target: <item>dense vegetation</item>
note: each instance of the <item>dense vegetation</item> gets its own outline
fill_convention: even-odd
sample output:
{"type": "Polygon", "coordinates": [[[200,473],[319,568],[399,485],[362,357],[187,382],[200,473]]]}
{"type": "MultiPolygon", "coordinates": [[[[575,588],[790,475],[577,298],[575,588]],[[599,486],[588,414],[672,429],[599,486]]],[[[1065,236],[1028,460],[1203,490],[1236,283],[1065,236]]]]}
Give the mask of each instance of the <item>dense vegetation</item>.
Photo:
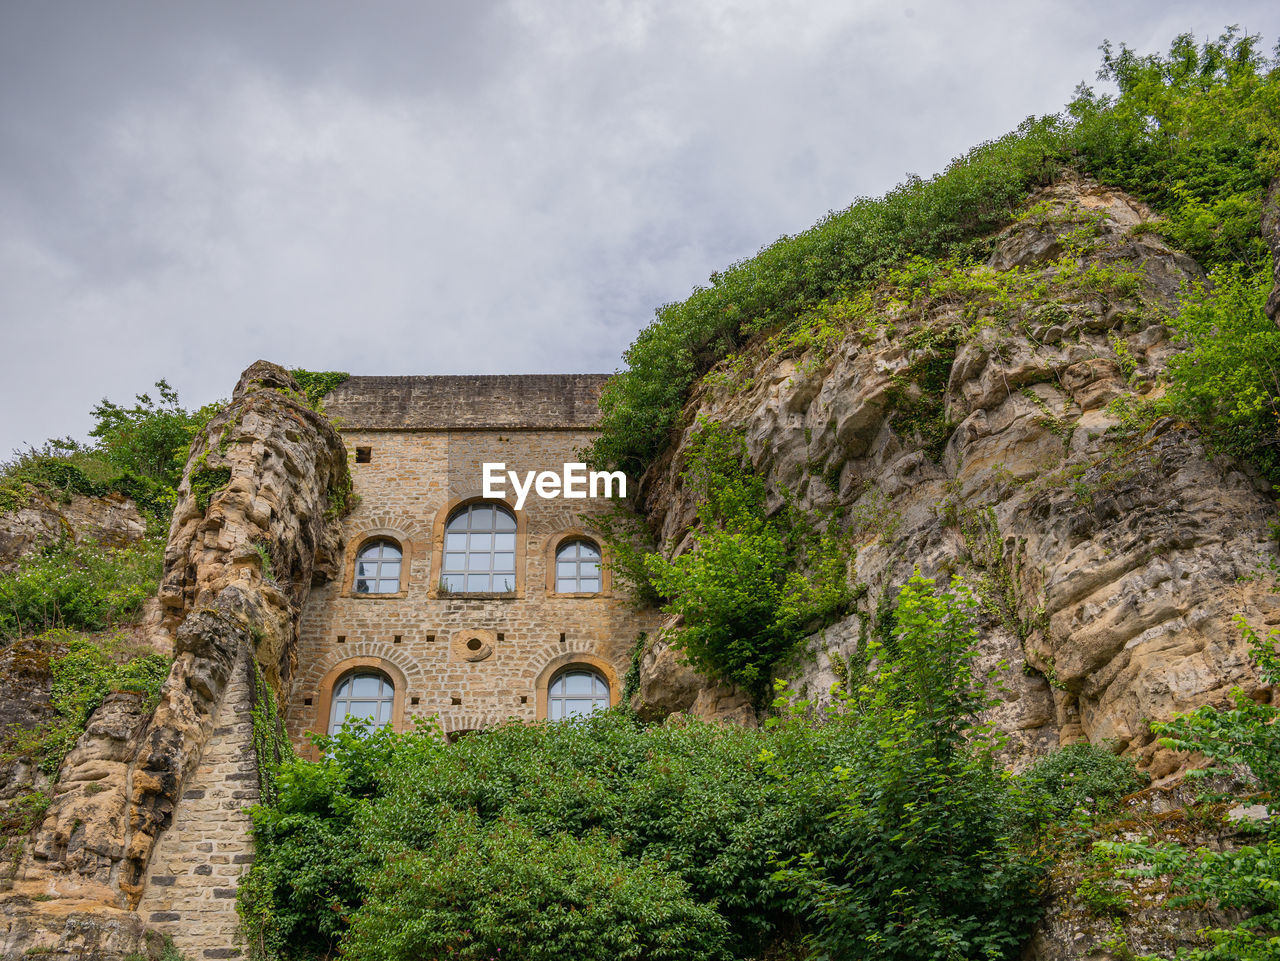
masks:
{"type": "MultiPolygon", "coordinates": [[[[960,584],[941,591],[917,576],[901,592],[889,645],[872,649],[877,667],[854,676],[850,692],[822,725],[813,725],[803,705],[780,701],[781,714],[766,731],[695,723],[645,727],[619,711],[556,724],[508,725],[449,744],[429,725],[409,733],[347,731],[319,741],[324,760],[285,762],[277,774],[278,802],[255,810],[257,856],[241,890],[241,909],[256,956],[298,959],[343,955],[362,959],[483,958],[746,958],[772,948],[793,956],[917,959],[1012,956],[1038,910],[1039,858],[1017,840],[1034,834],[1040,811],[1070,806],[1071,758],[1056,778],[1011,779],[993,761],[994,737],[974,719],[983,703],[972,675],[973,602],[960,584]]],[[[1099,749],[1086,749],[1084,761],[1126,766],[1099,749]]],[[[1100,802],[1117,791],[1096,777],[1088,783],[1100,802]]]]}
{"type": "Polygon", "coordinates": [[[1280,70],[1258,52],[1258,40],[1232,29],[1216,40],[1198,46],[1190,36],[1178,37],[1167,55],[1140,56],[1125,47],[1104,46],[1100,78],[1116,85],[1114,96],[1082,87],[1064,115],[1030,119],[1002,139],[978,146],[931,180],[911,179],[879,199],[863,198],[798,235],[782,238],[756,255],[715,274],[685,301],[664,305],[624,355],[626,366],[609,384],[602,399],[602,433],[590,452],[594,462],[641,474],[668,442],[694,381],[754,335],[801,325],[809,314],[839,315],[839,303],[857,298],[889,270],[917,257],[933,259],[982,257],[992,232],[1008,222],[1031,191],[1072,167],[1151,202],[1165,218],[1164,233],[1208,268],[1236,267],[1251,276],[1265,266],[1265,249],[1258,232],[1265,186],[1280,168],[1280,70]]]}
{"type": "Polygon", "coordinates": [[[767,510],[764,480],[751,470],[741,435],[709,421],[702,426],[687,448],[684,482],[697,498],[700,522],[693,534],[696,547],[671,561],[658,552],[645,553],[643,560],[657,596],[667,598],[666,611],[682,615],[682,628],[672,639],[688,661],[709,677],[730,682],[761,695],[770,680],[770,668],[805,636],[846,612],[852,597],[847,581],[848,549],[834,533],[818,534],[804,513],[787,506],[771,515],[767,510]]]}

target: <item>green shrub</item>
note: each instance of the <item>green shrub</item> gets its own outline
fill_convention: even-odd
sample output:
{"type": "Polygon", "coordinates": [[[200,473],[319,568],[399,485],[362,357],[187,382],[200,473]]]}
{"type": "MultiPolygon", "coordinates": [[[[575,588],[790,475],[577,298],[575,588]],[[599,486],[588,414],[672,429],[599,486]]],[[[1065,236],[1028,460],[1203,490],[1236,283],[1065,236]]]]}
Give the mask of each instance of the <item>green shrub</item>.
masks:
{"type": "Polygon", "coordinates": [[[682,615],[682,625],[671,641],[687,660],[708,676],[740,685],[758,695],[764,693],[772,666],[805,636],[844,613],[848,601],[847,552],[834,533],[823,536],[812,530],[802,512],[789,508],[771,516],[767,511],[764,480],[751,470],[742,437],[718,423],[705,423],[687,448],[688,469],[681,476],[697,498],[700,522],[692,534],[696,547],[670,561],[655,552],[646,558],[647,569],[659,594],[669,598],[665,611],[682,615]]]}
{"type": "Polygon", "coordinates": [[[1280,329],[1264,314],[1264,305],[1271,288],[1270,259],[1251,270],[1224,268],[1213,272],[1210,285],[1196,285],[1186,292],[1180,313],[1169,321],[1185,350],[1169,359],[1167,394],[1156,409],[1190,421],[1200,427],[1209,451],[1239,458],[1255,466],[1271,483],[1280,487],[1280,329]]]}
{"type": "Polygon", "coordinates": [[[289,371],[301,388],[309,406],[318,410],[325,395],[350,378],[350,374],[346,372],[332,371],[315,372],[300,368],[294,368],[289,371]]]}
{"type": "Polygon", "coordinates": [[[191,441],[222,406],[215,403],[191,412],[180,405],[177,393],[162,379],[155,384],[158,400],[145,393],[136,395],[134,406],[124,407],[105,399],[91,410],[96,422],[90,434],[99,440],[99,449],[108,462],[124,472],[155,481],[171,488],[176,488],[181,479],[191,441]]]}
{"type": "Polygon", "coordinates": [[[1038,818],[1045,821],[1064,820],[1080,807],[1095,813],[1107,810],[1120,798],[1145,786],[1147,778],[1136,770],[1131,760],[1117,755],[1105,746],[1078,741],[1038,759],[1019,779],[1038,818]]]}
{"type": "Polygon", "coordinates": [[[595,832],[579,838],[563,833],[542,837],[522,825],[499,821],[484,825],[475,814],[463,813],[444,818],[429,849],[393,858],[371,886],[367,902],[352,916],[352,933],[343,946],[345,955],[373,961],[415,961],[422,958],[488,959],[498,957],[527,961],[654,959],[723,958],[728,925],[713,907],[692,901],[686,884],[654,862],[626,860],[617,845],[595,832]]]}
{"type": "Polygon", "coordinates": [[[133,617],[158,588],[162,572],[164,543],[160,538],[149,538],[134,546],[120,549],[102,549],[89,540],[78,544],[67,540],[19,558],[15,570],[0,575],[0,641],[56,627],[99,632],[133,617]]]}

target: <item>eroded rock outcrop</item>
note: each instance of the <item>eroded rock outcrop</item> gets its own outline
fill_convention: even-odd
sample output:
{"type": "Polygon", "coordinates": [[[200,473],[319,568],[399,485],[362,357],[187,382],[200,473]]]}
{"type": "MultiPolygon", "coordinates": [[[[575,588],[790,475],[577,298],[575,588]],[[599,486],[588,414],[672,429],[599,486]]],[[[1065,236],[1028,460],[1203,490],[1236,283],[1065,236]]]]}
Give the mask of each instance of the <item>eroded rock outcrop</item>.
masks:
{"type": "MultiPolygon", "coordinates": [[[[1136,201],[1088,182],[1068,181],[1041,192],[1025,216],[997,238],[987,268],[926,279],[914,290],[880,291],[871,314],[829,352],[757,350],[747,379],[731,374],[705,379],[686,410],[686,424],[705,417],[742,430],[751,459],[780,505],[783,490],[819,518],[842,512],[858,540],[853,576],[867,588],[858,615],[827,629],[788,670],[804,693],[822,698],[864,636],[883,598],[891,597],[917,566],[927,577],[966,573],[985,599],[981,668],[1004,664],[1002,702],[992,715],[1023,756],[1081,738],[1116,744],[1156,777],[1174,772],[1181,760],[1156,746],[1148,724],[1205,703],[1222,703],[1233,685],[1265,698],[1233,619],[1240,614],[1258,629],[1280,624],[1280,596],[1273,592],[1276,545],[1267,532],[1276,510],[1263,484],[1235,464],[1211,461],[1192,430],[1172,421],[1132,424],[1112,402],[1150,392],[1173,346],[1163,320],[1176,307],[1179,284],[1203,276],[1195,262],[1167,247],[1150,227],[1151,213],[1136,201]],[[918,431],[923,417],[945,442],[931,446],[918,431]],[[931,393],[922,371],[941,380],[931,393]]],[[[667,551],[685,549],[696,506],[679,478],[692,426],[641,482],[641,503],[667,551]]],[[[693,690],[658,649],[642,663],[642,694],[661,664],[666,689],[693,690]]]]}
{"type": "Polygon", "coordinates": [[[108,696],[63,764],[50,808],[0,909],[3,958],[36,951],[57,957],[118,958],[126,954],[158,955],[158,943],[135,912],[150,856],[160,834],[170,825],[184,785],[198,764],[235,665],[249,663],[250,652],[277,693],[285,693],[296,662],[297,619],[312,584],[331,575],[342,545],[338,518],[350,490],[344,445],[329,421],[306,405],[297,384],[284,369],[259,361],[244,373],[227,408],[214,418],[193,448],[173,517],[154,643],[171,642],[176,658],[156,706],[127,691],[108,696]]]}
{"type": "Polygon", "coordinates": [[[146,533],[146,524],[133,501],[117,492],[98,497],[74,494],[61,501],[44,492],[28,487],[28,503],[0,516],[0,572],[11,569],[21,555],[58,542],[65,538],[78,542],[90,539],[104,547],[115,548],[129,546],[141,540],[146,533]]]}

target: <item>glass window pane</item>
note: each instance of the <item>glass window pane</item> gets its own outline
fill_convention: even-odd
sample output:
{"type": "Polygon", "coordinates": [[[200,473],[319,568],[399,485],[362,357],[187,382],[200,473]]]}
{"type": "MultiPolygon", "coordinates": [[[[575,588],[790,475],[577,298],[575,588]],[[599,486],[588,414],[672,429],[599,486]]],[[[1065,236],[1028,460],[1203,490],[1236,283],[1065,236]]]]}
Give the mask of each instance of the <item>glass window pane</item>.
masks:
{"type": "MultiPolygon", "coordinates": [[[[584,576],[598,576],[599,566],[597,562],[583,560],[580,564],[580,573],[584,576]]],[[[384,565],[384,576],[386,576],[386,570],[384,565]]]]}
{"type": "Polygon", "coordinates": [[[354,701],[349,704],[347,712],[347,716],[357,718],[372,720],[376,719],[378,701],[354,701]]]}
{"type": "Polygon", "coordinates": [[[515,563],[513,553],[498,553],[493,556],[493,566],[495,571],[514,572],[515,563]]]}
{"type": "Polygon", "coordinates": [[[557,564],[557,574],[562,577],[573,578],[577,576],[578,570],[576,562],[562,563],[557,564]]]}
{"type": "Polygon", "coordinates": [[[340,698],[345,697],[350,687],[351,682],[349,678],[341,682],[335,694],[335,698],[340,698]]]}
{"type": "Polygon", "coordinates": [[[595,703],[589,699],[571,699],[565,701],[565,711],[568,716],[580,716],[591,712],[595,707],[595,703]]]}
{"type": "Polygon", "coordinates": [[[484,531],[493,529],[493,512],[491,508],[482,506],[471,507],[470,516],[470,529],[475,530],[484,531]]]}
{"type": "Polygon", "coordinates": [[[381,678],[373,675],[360,675],[353,678],[351,682],[352,692],[355,696],[366,697],[379,695],[381,691],[381,678]]]}
{"type": "Polygon", "coordinates": [[[495,586],[493,590],[509,593],[514,591],[514,579],[510,576],[506,576],[494,575],[494,582],[495,586]]]}
{"type": "Polygon", "coordinates": [[[384,561],[381,565],[379,576],[383,578],[398,578],[400,573],[400,565],[398,561],[384,561]]]}
{"type": "Polygon", "coordinates": [[[575,579],[563,578],[557,578],[556,585],[556,591],[562,593],[575,593],[578,589],[577,583],[575,579]]]}
{"type": "Polygon", "coordinates": [[[600,583],[598,579],[593,579],[583,578],[578,583],[577,592],[598,592],[600,589],[600,583]]]}
{"type": "Polygon", "coordinates": [[[490,590],[490,576],[487,574],[467,574],[466,591],[475,591],[486,592],[490,590]]]}
{"type": "Polygon", "coordinates": [[[494,535],[494,546],[495,550],[513,551],[515,547],[515,533],[499,533],[494,535]]]}
{"type": "Polygon", "coordinates": [[[464,590],[464,576],[461,574],[449,574],[441,577],[442,585],[446,590],[455,592],[464,590]]]}
{"type": "Polygon", "coordinates": [[[444,562],[444,569],[448,571],[460,571],[465,569],[466,563],[466,555],[462,553],[450,553],[445,555],[444,562]]]}
{"type": "Polygon", "coordinates": [[[446,526],[446,531],[465,531],[467,528],[467,523],[469,515],[467,511],[463,510],[450,518],[446,526]]]}
{"type": "Polygon", "coordinates": [[[466,541],[467,535],[463,533],[449,533],[446,538],[446,550],[454,551],[466,549],[466,541]]]}
{"type": "Polygon", "coordinates": [[[495,510],[496,516],[496,529],[500,531],[515,531],[517,526],[514,516],[504,509],[499,508],[495,510]]]}
{"type": "Polygon", "coordinates": [[[599,560],[600,555],[598,550],[595,546],[585,542],[580,542],[580,556],[585,559],[599,560]]]}
{"type": "Polygon", "coordinates": [[[487,553],[473,553],[468,556],[468,562],[467,569],[470,571],[488,571],[491,566],[491,556],[487,553]]]}
{"type": "Polygon", "coordinates": [[[377,593],[391,594],[398,593],[400,589],[400,583],[398,579],[388,579],[378,581],[377,593]]]}
{"type": "Polygon", "coordinates": [[[356,580],[355,593],[371,593],[370,582],[366,580],[356,580]]]}
{"type": "Polygon", "coordinates": [[[369,562],[361,561],[356,564],[356,572],[357,576],[365,576],[372,575],[374,572],[375,565],[369,562]]]}
{"type": "Polygon", "coordinates": [[[571,695],[586,695],[591,693],[592,687],[592,676],[584,673],[573,673],[565,676],[565,693],[571,695]]]}
{"type": "Polygon", "coordinates": [[[488,551],[492,549],[492,539],[493,535],[488,533],[483,533],[479,534],[470,534],[470,551],[488,551]]]}
{"type": "Polygon", "coordinates": [[[389,723],[392,705],[391,700],[384,700],[379,704],[378,721],[379,725],[389,723]]]}
{"type": "Polygon", "coordinates": [[[382,557],[386,559],[400,560],[401,552],[392,544],[384,541],[381,545],[382,557]]]}

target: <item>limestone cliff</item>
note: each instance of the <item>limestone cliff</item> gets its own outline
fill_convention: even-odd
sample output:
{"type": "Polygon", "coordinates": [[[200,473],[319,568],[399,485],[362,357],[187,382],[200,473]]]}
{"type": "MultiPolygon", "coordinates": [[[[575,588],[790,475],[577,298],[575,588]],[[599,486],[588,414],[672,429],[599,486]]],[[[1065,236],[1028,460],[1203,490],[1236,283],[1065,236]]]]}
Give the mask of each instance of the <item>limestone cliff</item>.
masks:
{"type": "MultiPolygon", "coordinates": [[[[222,736],[214,724],[236,670],[251,670],[255,661],[276,693],[286,693],[296,657],[297,619],[311,586],[331,576],[342,546],[337,516],[346,504],[350,486],[343,443],[327,419],[310,408],[287,371],[260,361],[244,372],[229,404],[194,442],[174,513],[161,592],[163,614],[152,627],[152,643],[171,646],[177,658],[154,709],[135,693],[109,695],[62,766],[51,804],[0,907],[0,956],[11,959],[35,952],[60,957],[116,959],[129,955],[159,956],[160,940],[136,912],[150,859],[212,739],[222,736]]],[[[224,901],[222,910],[234,912],[234,901],[224,901]]],[[[238,751],[253,750],[249,740],[238,751]]]]}
{"type": "MultiPolygon", "coordinates": [[[[754,468],[765,477],[778,504],[785,491],[816,517],[844,516],[857,541],[852,577],[867,587],[857,613],[811,639],[808,652],[782,671],[809,696],[824,697],[888,599],[917,566],[927,577],[966,573],[984,600],[982,666],[1002,667],[1003,703],[992,712],[1022,757],[1081,738],[1115,744],[1156,777],[1176,771],[1181,760],[1156,746],[1148,722],[1224,699],[1233,685],[1265,698],[1232,619],[1241,614],[1258,629],[1280,624],[1280,597],[1274,591],[1275,544],[1267,529],[1276,512],[1265,485],[1235,464],[1210,460],[1188,426],[1166,420],[1137,428],[1123,416],[1123,400],[1151,393],[1173,346],[1163,320],[1176,306],[1180,284],[1203,277],[1197,264],[1163,244],[1142,204],[1091,183],[1071,180],[1034,196],[1026,214],[997,238],[988,265],[879,289],[870,315],[827,349],[756,344],[703,380],[685,411],[683,434],[642,479],[640,502],[667,554],[685,549],[696,506],[682,484],[683,452],[701,418],[742,430],[754,468]]],[[[679,709],[705,715],[743,714],[742,698],[698,682],[660,638],[642,657],[638,706],[653,716],[679,709]]]]}

